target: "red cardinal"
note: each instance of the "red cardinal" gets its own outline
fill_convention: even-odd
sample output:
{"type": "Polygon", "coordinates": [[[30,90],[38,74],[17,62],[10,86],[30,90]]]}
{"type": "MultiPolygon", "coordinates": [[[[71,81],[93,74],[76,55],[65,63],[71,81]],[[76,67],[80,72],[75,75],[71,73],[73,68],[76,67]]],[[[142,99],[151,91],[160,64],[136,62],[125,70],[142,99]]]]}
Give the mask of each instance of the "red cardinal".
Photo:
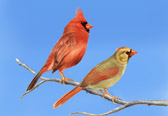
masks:
{"type": "Polygon", "coordinates": [[[45,64],[34,78],[29,85],[27,89],[28,90],[32,89],[37,82],[40,77],[43,73],[48,71],[53,70],[52,73],[53,73],[58,70],[61,76],[61,81],[59,82],[64,82],[67,80],[68,80],[65,76],[63,72],[63,70],[71,67],[74,66],[80,62],[84,55],[86,50],[89,36],[89,28],[90,30],[93,26],[87,23],[86,19],[85,19],[81,9],[77,9],[76,13],[76,17],[71,20],[66,26],[64,29],[63,35],[62,36],[58,42],[56,44],[52,50],[45,64]]]}

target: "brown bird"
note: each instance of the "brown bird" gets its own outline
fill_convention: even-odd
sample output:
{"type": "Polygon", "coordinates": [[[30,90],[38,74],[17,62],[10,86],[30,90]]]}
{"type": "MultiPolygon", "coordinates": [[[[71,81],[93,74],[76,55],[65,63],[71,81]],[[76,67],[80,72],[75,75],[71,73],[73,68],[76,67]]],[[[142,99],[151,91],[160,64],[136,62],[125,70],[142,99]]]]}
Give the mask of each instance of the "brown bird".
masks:
{"type": "Polygon", "coordinates": [[[89,88],[96,89],[100,90],[103,94],[103,98],[105,94],[107,94],[113,98],[113,103],[115,99],[119,97],[112,96],[110,93],[108,93],[107,89],[112,86],[121,78],[125,71],[127,64],[129,60],[133,55],[137,54],[137,52],[127,47],[119,47],[116,52],[109,58],[97,65],[85,76],[83,80],[80,84],[80,85],[76,87],[72,90],[67,93],[62,97],[55,103],[54,102],[53,108],[56,108],[62,105],[63,104],[72,97],[84,88],[89,88]],[[105,92],[101,91],[104,89],[105,92]]]}
{"type": "Polygon", "coordinates": [[[71,20],[66,26],[64,29],[63,35],[62,36],[58,42],[56,44],[52,50],[46,62],[39,72],[34,78],[29,85],[27,89],[28,90],[32,89],[35,85],[40,77],[43,73],[48,71],[53,70],[52,73],[53,73],[58,70],[61,76],[61,78],[60,82],[64,82],[69,79],[66,78],[63,72],[63,70],[71,67],[74,66],[80,62],[84,55],[86,50],[89,36],[89,28],[90,30],[93,26],[87,23],[86,19],[85,19],[81,9],[77,9],[76,13],[76,17],[71,20]]]}

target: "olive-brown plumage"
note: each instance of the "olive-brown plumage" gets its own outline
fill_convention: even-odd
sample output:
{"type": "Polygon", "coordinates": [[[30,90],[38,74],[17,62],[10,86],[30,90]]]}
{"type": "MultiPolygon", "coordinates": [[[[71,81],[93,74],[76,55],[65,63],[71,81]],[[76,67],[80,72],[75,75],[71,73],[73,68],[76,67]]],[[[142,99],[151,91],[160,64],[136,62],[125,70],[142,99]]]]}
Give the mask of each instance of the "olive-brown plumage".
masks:
{"type": "Polygon", "coordinates": [[[108,93],[107,89],[112,86],[121,78],[125,71],[126,67],[127,64],[129,60],[133,55],[137,54],[137,52],[129,48],[125,47],[121,47],[117,49],[117,50],[111,57],[97,65],[86,75],[82,81],[79,86],[76,87],[72,90],[67,93],[62,97],[55,103],[54,102],[53,108],[56,108],[62,105],[63,104],[73,96],[77,93],[84,88],[89,88],[96,89],[100,90],[104,95],[106,94],[110,95],[113,99],[113,103],[114,101],[114,99],[117,98],[108,93]],[[104,89],[105,92],[102,91],[104,89]]]}
{"type": "Polygon", "coordinates": [[[86,50],[89,36],[89,29],[92,28],[92,25],[88,24],[83,14],[81,9],[78,9],[76,12],[76,17],[71,20],[66,26],[64,29],[63,35],[62,36],[58,42],[56,44],[52,50],[46,62],[39,72],[34,78],[30,84],[29,85],[27,89],[28,90],[32,89],[37,82],[40,77],[43,73],[48,71],[53,70],[52,73],[53,73],[58,70],[61,75],[61,82],[67,80],[63,72],[63,70],[71,67],[74,66],[80,62],[84,55],[86,50]]]}

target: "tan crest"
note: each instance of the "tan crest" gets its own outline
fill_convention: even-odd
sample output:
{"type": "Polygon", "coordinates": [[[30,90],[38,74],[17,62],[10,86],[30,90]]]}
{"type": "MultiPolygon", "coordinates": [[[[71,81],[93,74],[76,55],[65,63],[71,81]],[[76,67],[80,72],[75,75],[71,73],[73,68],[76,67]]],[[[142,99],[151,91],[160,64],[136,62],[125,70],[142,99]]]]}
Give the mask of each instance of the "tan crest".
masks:
{"type": "Polygon", "coordinates": [[[121,47],[116,49],[117,50],[122,49],[127,47],[121,47]]]}

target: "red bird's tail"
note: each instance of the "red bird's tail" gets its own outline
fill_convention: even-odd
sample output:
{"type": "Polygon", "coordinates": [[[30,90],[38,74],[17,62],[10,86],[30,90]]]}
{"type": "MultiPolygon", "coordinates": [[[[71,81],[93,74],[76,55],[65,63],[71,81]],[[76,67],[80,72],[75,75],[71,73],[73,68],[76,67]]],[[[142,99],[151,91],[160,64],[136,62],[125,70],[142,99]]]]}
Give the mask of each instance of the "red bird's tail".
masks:
{"type": "Polygon", "coordinates": [[[67,93],[56,102],[54,103],[53,107],[54,109],[62,105],[63,104],[76,94],[84,88],[82,87],[78,86],[76,87],[72,90],[67,93]]]}
{"type": "Polygon", "coordinates": [[[32,89],[35,85],[41,76],[42,74],[39,72],[34,78],[29,85],[27,89],[27,91],[32,89]]]}
{"type": "Polygon", "coordinates": [[[27,91],[32,89],[35,85],[43,73],[48,71],[52,69],[49,69],[52,67],[50,65],[52,64],[48,64],[51,62],[47,62],[41,69],[33,79],[29,85],[27,89],[27,91]]]}

